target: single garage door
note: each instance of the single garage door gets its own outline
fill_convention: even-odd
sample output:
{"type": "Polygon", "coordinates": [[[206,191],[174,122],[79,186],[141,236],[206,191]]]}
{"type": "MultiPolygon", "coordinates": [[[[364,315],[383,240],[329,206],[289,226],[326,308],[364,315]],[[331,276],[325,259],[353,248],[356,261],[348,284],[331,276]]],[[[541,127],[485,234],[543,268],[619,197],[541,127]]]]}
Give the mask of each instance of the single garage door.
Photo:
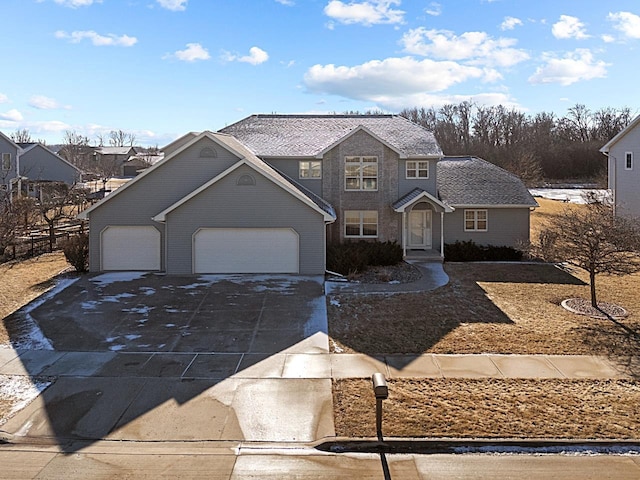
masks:
{"type": "Polygon", "coordinates": [[[160,270],[160,232],[152,226],[111,226],[104,229],[101,235],[102,270],[131,271],[155,271],[160,270]]]}
{"type": "Polygon", "coordinates": [[[204,228],[197,231],[194,237],[194,273],[298,273],[299,238],[297,233],[291,228],[204,228]]]}

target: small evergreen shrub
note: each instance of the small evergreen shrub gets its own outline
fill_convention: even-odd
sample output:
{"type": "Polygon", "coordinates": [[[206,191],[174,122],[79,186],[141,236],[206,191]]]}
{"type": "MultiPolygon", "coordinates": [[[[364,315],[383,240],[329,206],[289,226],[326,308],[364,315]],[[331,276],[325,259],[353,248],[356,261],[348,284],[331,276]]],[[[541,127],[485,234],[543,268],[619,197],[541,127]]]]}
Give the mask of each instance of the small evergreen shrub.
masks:
{"type": "Polygon", "coordinates": [[[385,266],[394,265],[402,261],[403,257],[402,248],[395,242],[375,242],[361,241],[353,242],[349,241],[341,244],[330,244],[327,248],[327,270],[346,275],[353,274],[364,271],[368,266],[385,266]]]}
{"type": "Polygon", "coordinates": [[[457,241],[452,244],[445,244],[445,261],[458,262],[485,261],[522,261],[523,252],[514,248],[505,246],[483,245],[479,245],[472,241],[457,241]]]}
{"type": "Polygon", "coordinates": [[[88,271],[89,263],[89,239],[87,234],[82,233],[71,237],[61,242],[61,247],[68,262],[75,268],[77,272],[83,273],[88,271]]]}

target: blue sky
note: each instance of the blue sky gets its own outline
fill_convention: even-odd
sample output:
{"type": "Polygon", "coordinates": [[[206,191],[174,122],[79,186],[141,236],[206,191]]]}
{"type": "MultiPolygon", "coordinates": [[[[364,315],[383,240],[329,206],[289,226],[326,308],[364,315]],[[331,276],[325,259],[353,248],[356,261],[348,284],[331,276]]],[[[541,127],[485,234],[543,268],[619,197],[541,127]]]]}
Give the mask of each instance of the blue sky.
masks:
{"type": "Polygon", "coordinates": [[[328,113],[374,109],[395,113],[406,107],[428,107],[468,100],[484,105],[503,104],[531,113],[543,111],[564,115],[569,107],[579,102],[594,110],[604,107],[630,107],[634,115],[639,112],[638,79],[640,72],[640,2],[636,0],[438,0],[1,0],[0,58],[4,59],[0,82],[0,130],[7,134],[26,127],[35,138],[58,144],[68,129],[92,138],[118,128],[135,134],[140,144],[161,146],[188,131],[216,130],[253,113],[328,113]]]}

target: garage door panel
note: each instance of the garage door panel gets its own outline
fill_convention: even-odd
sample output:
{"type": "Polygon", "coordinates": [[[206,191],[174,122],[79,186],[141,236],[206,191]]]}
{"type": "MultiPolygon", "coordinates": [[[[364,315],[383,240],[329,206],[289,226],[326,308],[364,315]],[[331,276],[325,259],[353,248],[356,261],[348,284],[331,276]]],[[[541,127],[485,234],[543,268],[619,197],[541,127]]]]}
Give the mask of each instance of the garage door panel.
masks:
{"type": "Polygon", "coordinates": [[[101,234],[102,270],[115,271],[155,271],[160,270],[160,232],[152,226],[109,226],[101,234]]]}
{"type": "Polygon", "coordinates": [[[194,273],[298,273],[299,243],[298,234],[291,228],[205,228],[199,230],[194,236],[194,273]]]}

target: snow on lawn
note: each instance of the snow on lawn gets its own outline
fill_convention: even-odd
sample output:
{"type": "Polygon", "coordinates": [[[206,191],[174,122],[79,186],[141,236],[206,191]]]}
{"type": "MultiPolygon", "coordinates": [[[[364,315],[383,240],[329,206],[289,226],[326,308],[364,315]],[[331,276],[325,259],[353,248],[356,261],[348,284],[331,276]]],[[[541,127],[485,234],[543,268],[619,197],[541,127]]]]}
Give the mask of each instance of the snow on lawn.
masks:
{"type": "Polygon", "coordinates": [[[578,204],[586,204],[585,194],[593,194],[600,200],[607,200],[611,198],[608,190],[598,189],[581,189],[579,188],[573,189],[545,188],[529,189],[529,192],[535,197],[540,197],[548,199],[578,204]]]}
{"type": "Polygon", "coordinates": [[[57,281],[56,285],[50,290],[19,310],[16,314],[21,317],[22,332],[14,339],[12,337],[11,347],[15,349],[34,350],[52,350],[54,349],[49,339],[44,335],[39,326],[31,314],[34,310],[66,288],[76,282],[80,278],[64,278],[57,281]]]}
{"type": "Polygon", "coordinates": [[[10,375],[0,375],[0,404],[3,408],[0,412],[0,425],[4,424],[8,419],[31,402],[53,382],[49,381],[36,379],[24,376],[10,375]]]}

